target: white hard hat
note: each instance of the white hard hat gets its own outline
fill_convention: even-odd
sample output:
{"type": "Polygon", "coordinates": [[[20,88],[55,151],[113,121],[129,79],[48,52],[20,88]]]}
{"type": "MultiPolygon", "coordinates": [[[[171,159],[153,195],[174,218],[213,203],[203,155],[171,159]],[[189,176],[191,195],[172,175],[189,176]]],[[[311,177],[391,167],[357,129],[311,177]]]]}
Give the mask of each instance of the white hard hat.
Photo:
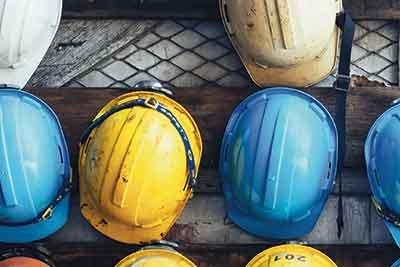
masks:
{"type": "Polygon", "coordinates": [[[59,25],[62,11],[62,0],[0,0],[0,84],[4,84],[16,86],[20,88],[24,87],[40,63],[49,47],[55,35],[59,25]]]}

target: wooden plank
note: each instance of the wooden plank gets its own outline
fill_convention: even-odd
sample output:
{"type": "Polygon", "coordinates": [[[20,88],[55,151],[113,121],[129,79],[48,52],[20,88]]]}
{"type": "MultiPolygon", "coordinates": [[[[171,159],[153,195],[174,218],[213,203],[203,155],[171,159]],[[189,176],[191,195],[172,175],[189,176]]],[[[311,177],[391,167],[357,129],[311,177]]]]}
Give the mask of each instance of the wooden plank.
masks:
{"type": "MultiPolygon", "coordinates": [[[[365,170],[359,169],[355,169],[345,168],[343,174],[343,182],[342,186],[343,194],[356,195],[361,195],[368,196],[371,194],[368,179],[365,170]]],[[[199,173],[199,180],[197,188],[196,187],[195,192],[206,193],[222,193],[222,179],[219,175],[217,169],[212,169],[202,168],[199,173]]],[[[336,183],[335,185],[334,194],[338,194],[339,185],[336,183]]]]}
{"type": "MultiPolygon", "coordinates": [[[[248,234],[226,219],[223,200],[222,196],[209,196],[197,195],[189,204],[169,236],[173,240],[178,240],[181,242],[216,244],[268,244],[268,241],[253,236],[248,234]]],[[[344,197],[344,213],[345,229],[342,239],[338,239],[337,234],[336,218],[337,214],[337,197],[330,197],[324,210],[316,226],[312,232],[301,240],[310,244],[369,244],[369,212],[368,198],[360,197],[344,197]],[[356,232],[351,230],[357,229],[356,232]]]]}
{"type": "MultiPolygon", "coordinates": [[[[223,244],[235,245],[250,244],[270,244],[277,243],[258,238],[247,233],[236,226],[226,218],[223,196],[212,194],[196,194],[190,202],[182,215],[167,237],[168,240],[175,240],[182,244],[190,245],[195,244],[224,245],[223,244]]],[[[369,233],[370,225],[370,212],[369,197],[354,197],[348,196],[344,197],[344,218],[345,226],[342,238],[338,240],[336,221],[338,200],[336,196],[331,196],[328,201],[324,210],[313,232],[299,241],[319,245],[323,244],[330,245],[336,244],[340,245],[349,244],[372,244],[369,233]]],[[[53,243],[74,243],[72,242],[105,244],[114,243],[93,229],[85,220],[81,215],[79,209],[79,200],[77,194],[75,194],[72,201],[72,206],[70,218],[66,226],[46,241],[53,243]]],[[[380,241],[379,244],[391,244],[392,240],[380,241]]],[[[383,224],[378,227],[383,228],[383,224]]]]}
{"type": "MultiPolygon", "coordinates": [[[[220,145],[226,124],[233,110],[237,104],[254,91],[248,88],[208,88],[177,88],[175,97],[183,106],[187,107],[197,122],[202,134],[204,151],[202,161],[202,168],[209,169],[216,169],[218,164],[218,158],[220,145]]],[[[79,138],[84,129],[100,108],[110,100],[127,90],[113,89],[101,90],[101,94],[97,89],[74,89],[68,88],[54,89],[36,88],[29,90],[42,98],[51,105],[58,114],[65,130],[74,160],[76,159],[79,138]],[[79,102],[79,108],[76,107],[79,102]]],[[[347,155],[345,164],[349,167],[357,167],[364,166],[363,145],[370,127],[376,118],[389,106],[392,101],[400,96],[399,88],[353,88],[349,93],[347,109],[347,155]]],[[[313,95],[323,103],[334,116],[335,91],[327,88],[310,88],[305,90],[313,95]]]]}
{"type": "Polygon", "coordinates": [[[105,58],[121,48],[126,46],[130,43],[143,36],[150,28],[154,26],[157,22],[153,20],[134,21],[130,20],[98,20],[94,21],[70,20],[63,20],[53,42],[44,59],[32,78],[29,82],[29,86],[41,87],[45,86],[58,87],[62,86],[73,78],[100,62],[105,58]]]}
{"type": "Polygon", "coordinates": [[[366,0],[348,0],[344,2],[345,8],[350,11],[350,12],[354,18],[359,19],[400,19],[400,1],[396,0],[376,0],[372,1],[366,0]]]}
{"type": "MultiPolygon", "coordinates": [[[[114,266],[120,260],[129,254],[134,252],[137,248],[130,246],[116,245],[109,245],[105,246],[97,245],[85,245],[77,243],[73,244],[57,245],[45,244],[58,267],[85,267],[89,266],[104,267],[114,266]]],[[[398,258],[398,248],[393,246],[317,246],[315,248],[320,250],[334,260],[338,267],[388,267],[398,258]]],[[[205,246],[194,246],[188,247],[184,246],[180,247],[179,251],[194,262],[199,267],[243,267],[256,255],[269,246],[248,246],[244,247],[230,246],[205,246]]]]}
{"type": "Polygon", "coordinates": [[[172,18],[181,18],[200,19],[209,18],[214,19],[218,17],[217,0],[191,0],[187,1],[175,0],[132,0],[128,1],[122,0],[102,0],[92,1],[70,0],[64,0],[64,10],[63,14],[65,18],[121,18],[172,18]]]}
{"type": "Polygon", "coordinates": [[[384,224],[384,222],[382,218],[378,216],[374,206],[370,202],[371,210],[371,242],[375,244],[387,244],[393,242],[393,240],[388,230],[384,224]]]}
{"type": "MultiPolygon", "coordinates": [[[[64,0],[64,17],[69,18],[162,18],[185,18],[208,19],[219,19],[218,8],[218,0],[188,0],[184,1],[176,0],[133,0],[129,1],[121,0],[100,0],[94,1],[64,0]]],[[[359,19],[398,19],[400,14],[400,0],[376,0],[372,1],[366,0],[343,0],[346,10],[350,11],[354,18],[359,19]]]]}

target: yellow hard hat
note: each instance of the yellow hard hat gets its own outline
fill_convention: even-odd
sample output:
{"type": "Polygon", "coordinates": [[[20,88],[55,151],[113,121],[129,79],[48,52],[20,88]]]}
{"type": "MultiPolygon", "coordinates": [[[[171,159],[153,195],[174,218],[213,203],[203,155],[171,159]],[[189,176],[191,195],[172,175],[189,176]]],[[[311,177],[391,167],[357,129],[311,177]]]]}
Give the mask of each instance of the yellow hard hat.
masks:
{"type": "Polygon", "coordinates": [[[340,31],[336,25],[336,15],[343,10],[342,0],[313,0],[303,1],[281,0],[255,0],[251,1],[233,0],[219,0],[221,13],[226,30],[233,45],[254,82],[260,86],[282,86],[300,87],[312,85],[320,81],[331,73],[335,66],[337,58],[340,31]]]}
{"type": "Polygon", "coordinates": [[[124,243],[139,244],[162,239],[173,225],[182,212],[192,193],[192,188],[195,183],[202,151],[202,143],[199,130],[195,122],[186,109],[170,98],[162,93],[149,91],[135,91],[121,96],[113,100],[103,107],[81,138],[79,158],[80,192],[81,212],[91,225],[106,236],[124,243]]]}
{"type": "Polygon", "coordinates": [[[266,250],[260,253],[247,264],[246,267],[337,267],[337,265],[327,256],[321,252],[313,248],[300,245],[281,245],[266,250]]]}
{"type": "Polygon", "coordinates": [[[188,259],[179,253],[172,249],[161,247],[150,247],[141,250],[126,257],[119,262],[115,267],[196,267],[196,265],[188,259]]]}

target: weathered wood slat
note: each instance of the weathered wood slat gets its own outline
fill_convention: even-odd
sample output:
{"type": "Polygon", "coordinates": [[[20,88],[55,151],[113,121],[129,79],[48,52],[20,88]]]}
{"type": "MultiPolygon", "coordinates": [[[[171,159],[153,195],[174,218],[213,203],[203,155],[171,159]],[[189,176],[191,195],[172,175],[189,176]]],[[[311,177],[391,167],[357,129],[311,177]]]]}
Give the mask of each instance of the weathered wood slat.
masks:
{"type": "Polygon", "coordinates": [[[400,1],[396,0],[376,0],[372,1],[366,0],[348,0],[344,2],[345,8],[350,11],[353,17],[359,19],[400,19],[400,1]]]}
{"type": "MultiPolygon", "coordinates": [[[[370,189],[367,176],[365,171],[361,169],[355,169],[345,168],[343,174],[343,182],[342,186],[343,194],[358,195],[362,195],[366,196],[370,195],[370,189]]],[[[199,173],[199,180],[197,188],[195,190],[196,193],[222,193],[222,188],[221,181],[222,179],[216,169],[210,169],[202,168],[199,173]]],[[[339,184],[335,184],[334,194],[337,194],[339,184]]]]}
{"type": "MultiPolygon", "coordinates": [[[[190,201],[183,214],[171,231],[167,237],[168,240],[175,240],[184,245],[201,244],[216,245],[273,244],[278,242],[263,240],[247,233],[236,226],[226,218],[223,196],[212,194],[195,194],[194,198],[190,201]]],[[[311,234],[300,240],[309,244],[324,245],[343,245],[354,244],[352,245],[392,244],[392,239],[388,235],[384,226],[378,218],[371,218],[371,213],[376,212],[371,209],[369,197],[360,197],[344,196],[344,219],[345,225],[342,238],[338,240],[336,220],[338,200],[336,196],[331,196],[328,201],[322,214],[315,228],[311,234]],[[373,224],[375,230],[371,236],[370,232],[370,228],[373,224]]],[[[110,244],[116,244],[93,229],[84,219],[80,213],[78,196],[75,194],[72,201],[72,208],[69,221],[65,227],[49,239],[48,242],[57,244],[78,242],[83,243],[110,244]]]]}
{"type": "MultiPolygon", "coordinates": [[[[223,136],[226,124],[234,108],[247,96],[256,91],[248,88],[218,88],[180,88],[175,90],[175,97],[183,106],[187,107],[197,122],[202,133],[204,150],[202,162],[202,167],[206,169],[217,169],[220,144],[223,136]]],[[[37,88],[30,91],[47,101],[55,110],[58,114],[65,130],[67,138],[69,142],[73,157],[76,158],[79,138],[84,129],[100,108],[110,100],[126,91],[118,89],[104,89],[100,91],[96,89],[74,89],[70,88],[52,89],[37,88]],[[80,108],[76,108],[78,102],[80,108]]],[[[347,109],[347,155],[345,165],[349,167],[364,167],[363,147],[364,141],[371,125],[380,114],[385,111],[393,100],[400,97],[400,90],[396,88],[352,88],[349,93],[347,109]]],[[[323,103],[334,116],[335,104],[335,91],[328,88],[312,88],[304,90],[313,95],[323,103]]]]}
{"type": "Polygon", "coordinates": [[[370,227],[371,231],[371,240],[373,240],[374,244],[387,244],[393,242],[392,240],[393,240],[382,219],[378,216],[374,206],[370,203],[371,211],[371,223],[370,227]]]}
{"type": "MultiPolygon", "coordinates": [[[[184,1],[174,0],[133,0],[129,1],[121,0],[101,0],[93,1],[65,0],[64,9],[64,16],[70,18],[97,18],[101,17],[136,18],[167,18],[191,18],[214,19],[219,19],[217,4],[218,0],[188,0],[184,1]]],[[[343,0],[345,8],[351,12],[354,18],[361,19],[398,19],[400,15],[400,0],[376,0],[372,1],[366,0],[343,0]]]]}
{"type": "Polygon", "coordinates": [[[85,71],[111,54],[131,42],[140,37],[157,23],[153,20],[143,20],[139,21],[125,20],[90,21],[74,20],[63,20],[55,38],[44,59],[32,78],[29,82],[29,86],[33,86],[38,87],[51,84],[51,86],[56,87],[62,86],[73,78],[85,71]]]}

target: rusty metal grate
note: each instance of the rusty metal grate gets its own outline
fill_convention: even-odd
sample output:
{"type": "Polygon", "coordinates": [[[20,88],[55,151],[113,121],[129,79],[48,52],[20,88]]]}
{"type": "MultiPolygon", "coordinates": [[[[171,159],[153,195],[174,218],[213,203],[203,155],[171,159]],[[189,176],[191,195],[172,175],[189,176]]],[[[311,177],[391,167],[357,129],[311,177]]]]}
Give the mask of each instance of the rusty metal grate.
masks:
{"type": "MultiPolygon", "coordinates": [[[[247,86],[252,84],[248,76],[227,37],[221,23],[212,21],[190,20],[163,20],[140,40],[131,44],[98,64],[93,68],[80,75],[67,85],[72,86],[97,87],[116,87],[127,88],[142,80],[158,80],[175,87],[186,87],[215,85],[227,87],[232,86],[247,86]]],[[[398,37],[397,22],[387,21],[358,21],[357,25],[352,58],[352,73],[366,76],[372,79],[381,81],[389,85],[398,85],[398,37]]],[[[319,84],[322,86],[330,86],[335,79],[333,74],[319,84]]]]}

